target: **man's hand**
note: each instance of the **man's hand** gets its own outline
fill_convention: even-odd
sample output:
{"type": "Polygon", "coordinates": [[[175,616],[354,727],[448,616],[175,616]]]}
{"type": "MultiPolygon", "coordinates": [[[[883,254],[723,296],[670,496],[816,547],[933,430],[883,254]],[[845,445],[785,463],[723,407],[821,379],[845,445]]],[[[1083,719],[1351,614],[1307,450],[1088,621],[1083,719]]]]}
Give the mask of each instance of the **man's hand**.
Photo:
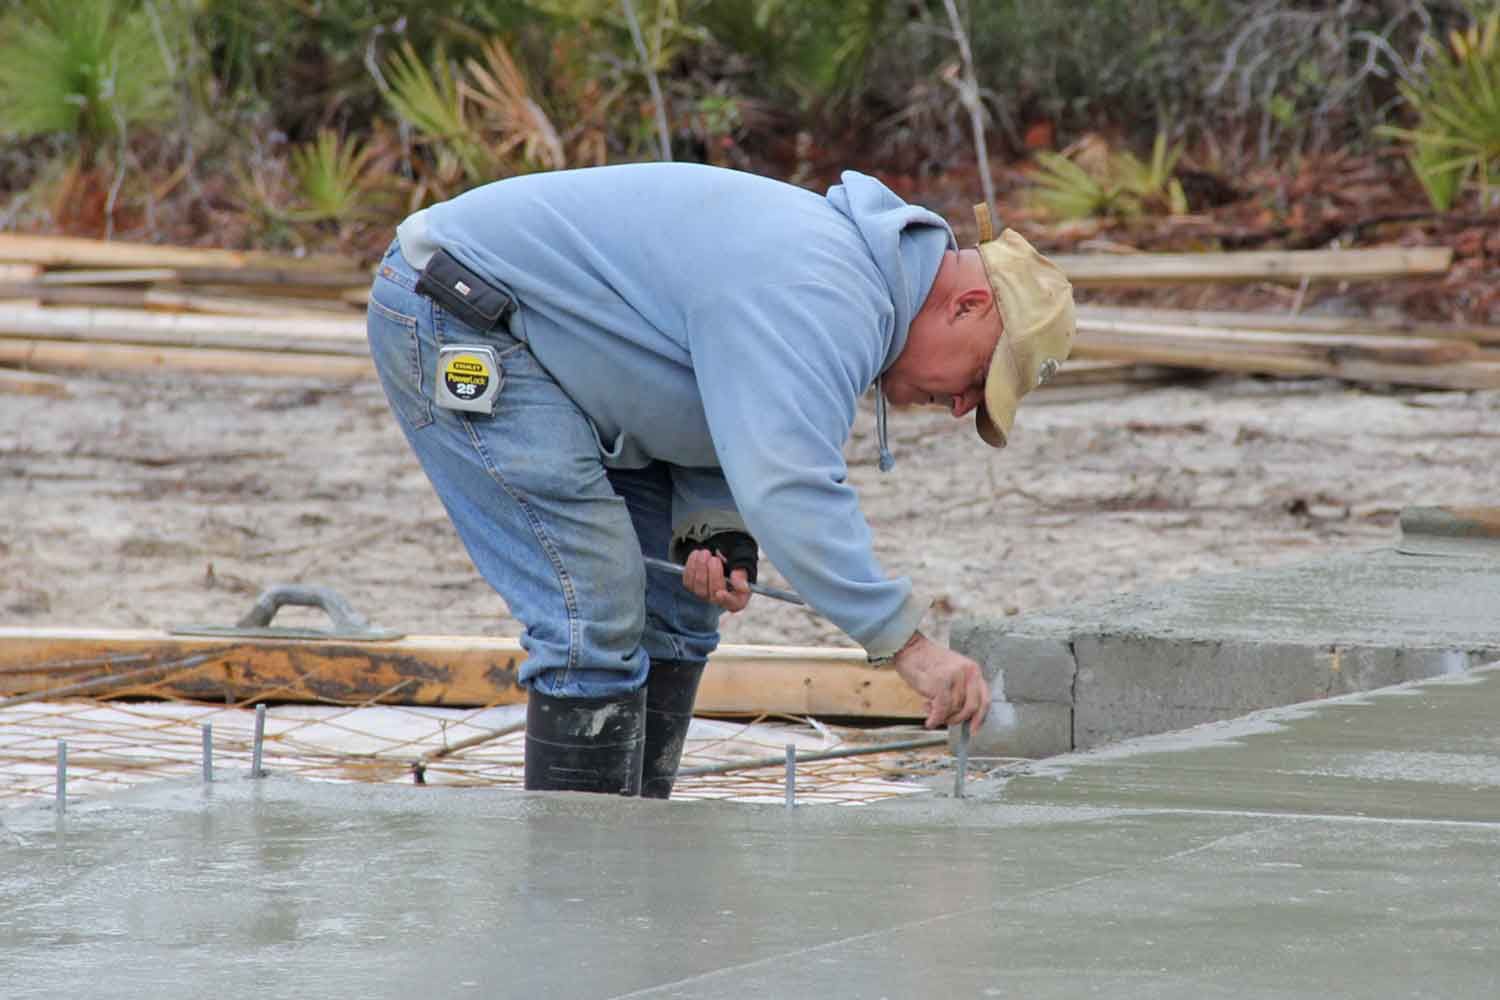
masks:
{"type": "Polygon", "coordinates": [[[752,594],[746,570],[737,568],[727,578],[724,571],[725,566],[723,558],[707,549],[700,548],[690,553],[686,559],[682,581],[685,588],[701,599],[714,604],[732,613],[739,612],[746,607],[752,594]]]}
{"type": "Polygon", "coordinates": [[[979,665],[974,661],[934,642],[917,632],[894,658],[892,665],[905,682],[922,697],[929,712],[924,724],[929,729],[945,724],[952,726],[970,720],[976,727],[982,723],[990,704],[990,690],[979,665]]]}

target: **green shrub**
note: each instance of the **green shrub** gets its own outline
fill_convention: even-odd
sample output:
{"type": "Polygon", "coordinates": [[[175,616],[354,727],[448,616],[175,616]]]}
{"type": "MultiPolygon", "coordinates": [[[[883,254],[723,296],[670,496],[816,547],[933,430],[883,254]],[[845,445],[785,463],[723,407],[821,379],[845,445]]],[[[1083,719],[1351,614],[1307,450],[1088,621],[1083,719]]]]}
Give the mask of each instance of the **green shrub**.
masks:
{"type": "Polygon", "coordinates": [[[1446,212],[1466,185],[1479,187],[1482,205],[1490,204],[1490,187],[1500,183],[1500,10],[1462,32],[1451,32],[1446,47],[1429,37],[1425,78],[1418,83],[1402,85],[1402,93],[1419,117],[1415,129],[1384,127],[1380,133],[1409,142],[1408,158],[1433,207],[1446,212]]]}
{"type": "Polygon", "coordinates": [[[125,0],[23,0],[0,25],[0,129],[24,135],[63,133],[75,138],[87,154],[137,123],[159,121],[173,110],[173,76],[169,52],[171,42],[148,12],[125,0]]]}

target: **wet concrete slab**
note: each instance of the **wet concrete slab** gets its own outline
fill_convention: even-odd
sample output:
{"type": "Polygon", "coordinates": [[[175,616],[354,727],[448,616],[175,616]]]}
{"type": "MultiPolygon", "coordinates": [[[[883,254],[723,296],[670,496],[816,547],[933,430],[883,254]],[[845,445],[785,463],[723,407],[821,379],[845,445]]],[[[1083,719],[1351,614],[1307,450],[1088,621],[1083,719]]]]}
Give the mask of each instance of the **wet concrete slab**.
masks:
{"type": "Polygon", "coordinates": [[[1334,555],[1262,570],[1201,576],[1132,593],[1008,619],[975,618],[954,626],[953,645],[983,664],[1012,708],[993,716],[1019,722],[1007,730],[992,724],[975,735],[975,752],[1038,757],[1242,715],[1246,712],[1452,673],[1500,657],[1500,549],[1467,540],[1451,551],[1414,550],[1411,535],[1397,547],[1334,555]],[[1022,724],[1045,704],[1052,716],[1068,712],[1071,728],[1026,729],[1022,724]]]}
{"type": "Polygon", "coordinates": [[[973,784],[970,800],[934,798],[857,808],[674,803],[433,788],[340,785],[279,778],[152,786],[72,807],[62,820],[35,806],[0,814],[0,977],[5,998],[390,997],[716,998],[721,997],[1485,997],[1500,987],[1500,727],[1500,672],[1487,670],[1366,695],[1342,697],[1027,765],[973,784]]]}

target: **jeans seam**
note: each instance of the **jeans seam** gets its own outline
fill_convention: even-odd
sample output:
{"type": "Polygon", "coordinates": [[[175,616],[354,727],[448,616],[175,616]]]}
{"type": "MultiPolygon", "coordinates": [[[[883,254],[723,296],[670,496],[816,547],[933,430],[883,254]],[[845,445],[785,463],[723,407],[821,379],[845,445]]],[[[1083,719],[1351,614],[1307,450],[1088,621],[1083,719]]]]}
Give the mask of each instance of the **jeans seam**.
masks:
{"type": "Polygon", "coordinates": [[[387,280],[409,292],[416,293],[415,280],[411,278],[387,264],[383,263],[376,269],[376,277],[387,280]]]}
{"type": "MultiPolygon", "coordinates": [[[[472,445],[479,456],[487,473],[519,507],[558,576],[564,598],[568,621],[568,660],[563,680],[568,681],[577,665],[576,661],[581,643],[581,630],[578,611],[576,590],[563,565],[555,544],[546,533],[543,523],[522,495],[509,486],[485,448],[470,419],[459,415],[472,445]]],[[[446,342],[446,311],[434,304],[432,311],[435,338],[439,347],[446,342]]]]}
{"type": "MultiPolygon", "coordinates": [[[[432,423],[431,403],[423,387],[420,334],[420,320],[414,316],[410,316],[379,301],[372,295],[368,303],[368,311],[402,328],[404,334],[402,352],[409,377],[420,401],[416,414],[407,414],[407,419],[414,430],[419,430],[432,423]]],[[[385,275],[379,275],[377,280],[385,280],[399,288],[405,288],[402,284],[385,275]]]]}
{"type": "Polygon", "coordinates": [[[472,446],[480,457],[488,474],[522,511],[536,538],[554,568],[564,597],[568,623],[568,657],[562,680],[567,683],[577,666],[577,657],[582,641],[576,589],[566,569],[556,545],[547,533],[544,524],[524,497],[510,486],[489,455],[471,420],[461,417],[472,446]]]}

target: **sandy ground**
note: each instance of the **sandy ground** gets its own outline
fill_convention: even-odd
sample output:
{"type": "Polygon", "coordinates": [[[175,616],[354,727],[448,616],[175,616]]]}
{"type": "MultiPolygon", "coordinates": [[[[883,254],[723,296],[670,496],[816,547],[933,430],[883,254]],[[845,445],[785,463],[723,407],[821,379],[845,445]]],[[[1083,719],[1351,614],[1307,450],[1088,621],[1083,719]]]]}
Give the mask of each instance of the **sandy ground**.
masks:
{"type": "MultiPolygon", "coordinates": [[[[1153,387],[1106,385],[1042,390],[1024,405],[1012,448],[992,453],[976,440],[971,425],[934,412],[893,413],[891,425],[899,465],[887,476],[876,471],[873,420],[864,412],[849,446],[851,470],[888,571],[909,575],[935,602],[928,629],[941,637],[956,615],[1013,615],[1193,574],[1315,558],[1321,553],[1381,545],[1395,538],[1397,513],[1405,504],[1493,502],[1500,490],[1500,392],[1450,393],[1356,390],[1331,382],[1222,378],[1153,387]]],[[[69,401],[0,394],[0,625],[138,628],[231,623],[273,582],[323,583],[342,591],[376,625],[421,633],[516,634],[503,602],[477,577],[389,415],[375,382],[331,385],[305,380],[165,374],[77,375],[69,401]]],[[[726,642],[847,644],[834,627],[810,612],[758,598],[746,612],[725,620],[726,642]]],[[[276,624],[320,624],[318,612],[288,608],[276,624]]]]}

